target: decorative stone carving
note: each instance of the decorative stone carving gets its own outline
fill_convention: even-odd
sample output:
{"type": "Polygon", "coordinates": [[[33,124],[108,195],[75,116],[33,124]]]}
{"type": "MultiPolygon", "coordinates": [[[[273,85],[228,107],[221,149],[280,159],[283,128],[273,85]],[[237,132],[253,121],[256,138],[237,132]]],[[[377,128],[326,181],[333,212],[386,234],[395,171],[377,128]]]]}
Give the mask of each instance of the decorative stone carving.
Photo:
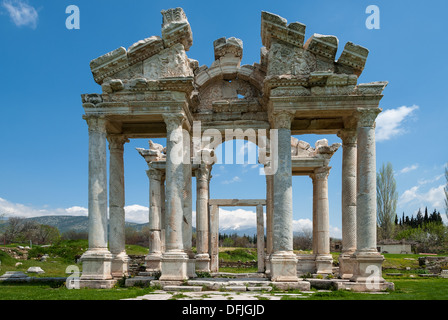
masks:
{"type": "Polygon", "coordinates": [[[358,122],[358,127],[375,127],[375,120],[378,115],[382,110],[383,109],[373,108],[358,108],[355,113],[355,116],[358,122]]]}
{"type": "Polygon", "coordinates": [[[103,99],[101,94],[84,94],[82,95],[81,95],[83,104],[84,103],[89,103],[95,105],[99,104],[99,103],[103,102],[103,99]]]}
{"type": "Polygon", "coordinates": [[[298,77],[307,77],[316,67],[315,57],[309,52],[300,47],[293,46],[293,45],[274,40],[271,45],[269,52],[268,59],[267,76],[286,75],[292,75],[298,77]]]}
{"type": "Polygon", "coordinates": [[[291,156],[295,157],[316,158],[321,158],[330,159],[332,156],[338,149],[342,145],[339,143],[335,143],[330,146],[328,144],[328,140],[324,139],[318,140],[315,144],[315,148],[310,147],[310,144],[304,141],[298,139],[294,137],[291,137],[291,156]]]}
{"type": "Polygon", "coordinates": [[[184,48],[181,44],[176,44],[169,48],[166,49],[144,61],[143,66],[143,74],[146,79],[153,80],[172,77],[186,77],[193,76],[193,74],[188,57],[186,56],[184,48]]]}
{"type": "Polygon", "coordinates": [[[159,144],[155,143],[151,140],[149,140],[149,149],[140,148],[136,148],[136,149],[142,157],[144,157],[147,163],[150,163],[154,161],[165,161],[166,159],[166,148],[159,144]]]}
{"type": "Polygon", "coordinates": [[[108,134],[107,139],[109,143],[109,149],[110,151],[117,150],[121,152],[123,151],[124,147],[124,143],[130,142],[129,141],[129,140],[126,136],[119,134],[115,135],[109,135],[108,134]]]}
{"type": "Polygon", "coordinates": [[[344,145],[351,145],[356,144],[357,140],[356,130],[352,129],[342,129],[344,130],[340,130],[337,135],[342,139],[344,145]]]}
{"type": "Polygon", "coordinates": [[[347,42],[342,53],[337,62],[340,65],[349,67],[353,69],[355,74],[359,76],[362,72],[364,68],[367,58],[369,51],[365,48],[361,46],[354,44],[351,42],[347,42]]]}
{"type": "Polygon", "coordinates": [[[317,55],[319,55],[334,61],[335,56],[338,48],[338,38],[334,36],[328,35],[323,35],[315,33],[313,36],[308,39],[304,45],[304,49],[305,49],[317,55]]]}
{"type": "Polygon", "coordinates": [[[170,47],[176,43],[181,43],[184,47],[187,52],[192,44],[193,40],[191,28],[186,17],[185,13],[182,8],[178,7],[173,9],[164,10],[161,12],[163,17],[162,30],[162,36],[164,43],[166,47],[170,47]]]}
{"type": "Polygon", "coordinates": [[[275,14],[263,11],[261,19],[261,29],[262,43],[268,50],[271,47],[272,39],[277,39],[293,45],[299,47],[303,46],[306,25],[296,22],[291,23],[287,25],[287,20],[275,14]]]}
{"type": "Polygon", "coordinates": [[[277,111],[273,113],[272,114],[271,120],[272,124],[272,127],[278,129],[284,128],[285,129],[290,129],[291,127],[291,122],[294,118],[294,112],[282,111],[277,111]]]}
{"type": "Polygon", "coordinates": [[[251,106],[252,111],[261,111],[262,109],[259,100],[261,95],[257,88],[246,81],[237,79],[230,81],[220,80],[212,83],[199,92],[200,105],[198,107],[199,110],[213,110],[216,112],[248,112],[251,106]]]}
{"type": "Polygon", "coordinates": [[[214,41],[213,45],[214,47],[215,60],[217,60],[225,56],[230,56],[242,58],[243,52],[243,42],[239,39],[238,39],[234,37],[227,38],[223,37],[214,41]]]}
{"type": "Polygon", "coordinates": [[[142,61],[154,55],[160,53],[164,49],[163,40],[158,36],[151,36],[151,37],[141,40],[135,43],[128,48],[127,53],[130,65],[137,62],[142,61]]]}

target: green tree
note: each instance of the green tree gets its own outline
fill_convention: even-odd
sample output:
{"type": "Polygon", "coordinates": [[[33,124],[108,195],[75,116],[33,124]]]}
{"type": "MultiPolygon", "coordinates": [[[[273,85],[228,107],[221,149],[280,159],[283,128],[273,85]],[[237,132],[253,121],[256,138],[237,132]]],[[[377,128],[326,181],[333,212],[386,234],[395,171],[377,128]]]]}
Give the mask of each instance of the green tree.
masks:
{"type": "Polygon", "coordinates": [[[386,165],[383,164],[378,174],[377,172],[377,221],[379,229],[379,234],[382,239],[389,239],[393,237],[394,227],[394,221],[396,214],[396,209],[398,198],[398,194],[396,190],[396,183],[392,165],[389,161],[386,165]]]}

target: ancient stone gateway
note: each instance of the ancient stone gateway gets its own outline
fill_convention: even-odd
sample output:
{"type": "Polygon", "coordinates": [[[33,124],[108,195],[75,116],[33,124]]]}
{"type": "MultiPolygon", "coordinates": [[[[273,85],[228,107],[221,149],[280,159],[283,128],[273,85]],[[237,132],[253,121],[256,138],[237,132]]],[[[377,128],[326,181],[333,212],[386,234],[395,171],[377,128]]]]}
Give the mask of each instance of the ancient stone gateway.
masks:
{"type": "Polygon", "coordinates": [[[259,62],[249,65],[241,65],[243,50],[242,40],[235,38],[220,38],[213,42],[215,59],[211,66],[202,66],[185,54],[193,44],[192,32],[184,11],[180,7],[163,11],[162,37],[153,36],[137,42],[127,49],[121,47],[89,62],[95,82],[102,86],[102,94],[82,94],[82,101],[89,132],[89,250],[82,255],[83,270],[80,286],[107,287],[114,283],[114,279],[127,274],[128,259],[124,244],[124,202],[123,144],[134,138],[166,138],[166,148],[151,142],[150,148],[138,150],[149,165],[151,246],[147,261],[147,270],[161,270],[160,281],[181,281],[194,276],[195,270],[210,270],[210,239],[211,234],[209,184],[215,140],[225,139],[226,130],[243,133],[244,139],[250,140],[254,131],[262,139],[256,142],[262,151],[258,160],[265,165],[267,191],[266,198],[266,269],[271,280],[279,282],[299,282],[298,272],[306,270],[324,274],[330,272],[327,182],[330,158],[340,145],[329,146],[325,141],[318,141],[314,147],[291,136],[305,134],[336,134],[342,139],[343,159],[342,204],[343,249],[340,261],[340,272],[346,286],[364,290],[383,290],[387,285],[381,275],[383,257],[376,250],[376,179],[375,156],[375,119],[380,111],[378,107],[386,82],[356,83],[366,63],[368,50],[349,41],[336,61],[338,39],[334,36],[315,34],[305,41],[305,25],[297,22],[289,23],[281,17],[267,12],[261,13],[261,29],[262,45],[259,62]],[[292,212],[292,175],[309,175],[313,180],[313,250],[312,257],[296,256],[293,251],[292,212]],[[197,254],[191,251],[192,209],[191,184],[193,174],[197,180],[197,254]],[[110,150],[109,196],[107,192],[106,140],[110,150]]]}

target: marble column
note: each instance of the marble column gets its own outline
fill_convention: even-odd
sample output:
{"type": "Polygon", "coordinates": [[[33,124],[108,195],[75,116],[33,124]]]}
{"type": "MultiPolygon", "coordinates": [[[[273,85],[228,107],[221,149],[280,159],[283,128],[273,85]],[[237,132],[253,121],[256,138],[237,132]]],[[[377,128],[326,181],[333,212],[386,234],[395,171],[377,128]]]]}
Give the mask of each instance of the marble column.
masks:
{"type": "Polygon", "coordinates": [[[165,281],[173,280],[174,281],[180,281],[188,279],[187,269],[188,257],[184,250],[183,237],[183,220],[184,216],[183,203],[183,189],[185,185],[183,169],[184,148],[182,126],[184,119],[184,114],[164,114],[163,117],[166,124],[167,132],[167,148],[166,171],[166,226],[165,239],[166,250],[163,254],[162,259],[162,270],[160,280],[165,281]]]}
{"type": "Polygon", "coordinates": [[[108,135],[107,139],[109,143],[109,154],[110,154],[109,169],[109,249],[113,256],[111,267],[111,273],[114,278],[120,278],[124,276],[128,276],[128,264],[130,259],[126,253],[125,246],[125,209],[124,211],[125,201],[124,174],[124,163],[123,156],[125,143],[130,141],[123,135],[108,135]]]}
{"type": "MultiPolygon", "coordinates": [[[[89,134],[88,199],[88,207],[89,223],[88,234],[89,249],[82,255],[81,260],[83,264],[83,268],[80,285],[83,285],[83,280],[93,281],[97,281],[98,286],[102,286],[107,285],[103,282],[112,279],[111,268],[112,255],[108,249],[107,244],[107,182],[106,137],[106,119],[99,117],[86,117],[89,134]]],[[[90,287],[90,284],[85,285],[90,287]]]]}
{"type": "Polygon", "coordinates": [[[342,160],[342,203],[342,251],[339,257],[339,276],[343,279],[350,279],[353,275],[354,262],[352,256],[356,249],[356,202],[357,192],[356,187],[357,183],[356,179],[357,161],[357,139],[356,130],[352,129],[343,129],[337,134],[342,140],[343,153],[342,160]]]}
{"type": "Polygon", "coordinates": [[[381,277],[381,268],[384,257],[378,253],[376,231],[377,224],[376,201],[376,161],[375,138],[375,120],[381,109],[376,109],[358,108],[356,115],[358,121],[357,134],[357,213],[356,221],[357,225],[356,250],[353,256],[356,260],[356,265],[353,276],[351,280],[359,282],[367,282],[371,283],[372,279],[374,284],[378,285],[385,280],[381,277]]]}
{"type": "Polygon", "coordinates": [[[145,259],[146,265],[146,271],[151,272],[156,272],[161,271],[162,247],[162,236],[161,232],[162,226],[162,197],[163,179],[162,181],[163,173],[161,170],[152,168],[149,164],[150,168],[146,171],[149,179],[150,190],[149,199],[150,204],[149,213],[149,227],[150,231],[149,238],[149,252],[145,259]]]}
{"type": "Polygon", "coordinates": [[[265,247],[264,234],[265,236],[264,228],[264,224],[263,205],[257,205],[256,207],[257,225],[257,248],[258,268],[258,272],[265,272],[265,247]]]}
{"type": "Polygon", "coordinates": [[[196,204],[196,241],[197,253],[195,257],[196,259],[196,270],[204,272],[210,272],[209,238],[209,210],[208,206],[209,198],[209,182],[211,166],[203,162],[202,162],[195,171],[196,177],[196,185],[197,189],[196,196],[197,197],[196,204]]]}
{"type": "Polygon", "coordinates": [[[191,146],[190,136],[187,131],[184,131],[183,142],[184,147],[183,152],[183,173],[184,177],[183,198],[183,229],[182,233],[183,237],[184,250],[187,254],[189,258],[188,265],[188,278],[196,277],[195,268],[195,262],[194,257],[195,255],[192,250],[193,225],[192,216],[193,209],[192,206],[192,165],[191,158],[190,154],[191,146]]]}
{"type": "Polygon", "coordinates": [[[273,252],[271,255],[271,280],[276,281],[298,281],[297,272],[297,258],[293,251],[293,238],[292,219],[293,215],[292,196],[292,174],[291,151],[291,122],[293,119],[293,114],[288,112],[278,112],[272,113],[272,128],[277,129],[278,147],[278,154],[273,156],[273,161],[278,161],[277,170],[273,176],[274,184],[274,194],[273,198],[274,202],[273,233],[273,252]]]}
{"type": "Polygon", "coordinates": [[[317,238],[315,243],[316,249],[315,253],[316,271],[317,274],[328,274],[332,273],[332,264],[333,260],[330,251],[329,219],[328,185],[328,179],[330,167],[321,167],[314,170],[316,190],[316,203],[317,207],[316,212],[316,216],[317,220],[315,224],[316,230],[315,234],[317,238]]]}
{"type": "Polygon", "coordinates": [[[210,206],[209,229],[210,233],[209,240],[210,264],[210,271],[214,273],[219,272],[219,218],[219,205],[212,205],[210,206]]]}
{"type": "Polygon", "coordinates": [[[265,263],[266,273],[270,273],[270,256],[273,250],[273,232],[272,228],[273,222],[273,175],[268,174],[270,175],[266,175],[266,252],[265,263]]]}

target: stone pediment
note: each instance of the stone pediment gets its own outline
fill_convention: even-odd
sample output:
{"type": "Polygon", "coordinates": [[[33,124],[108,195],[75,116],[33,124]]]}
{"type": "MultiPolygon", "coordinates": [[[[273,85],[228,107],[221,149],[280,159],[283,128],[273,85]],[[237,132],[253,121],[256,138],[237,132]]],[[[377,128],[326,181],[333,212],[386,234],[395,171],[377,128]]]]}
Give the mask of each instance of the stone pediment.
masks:
{"type": "Polygon", "coordinates": [[[185,77],[193,77],[193,68],[198,64],[191,60],[187,57],[186,52],[192,44],[192,34],[190,26],[184,12],[181,8],[177,8],[163,11],[162,37],[154,36],[136,42],[127,49],[121,47],[95,59],[90,62],[90,67],[94,78],[97,83],[102,85],[103,91],[108,92],[118,91],[125,86],[115,86],[114,82],[118,79],[125,83],[137,79],[145,79],[148,81],[153,81],[161,79],[185,77]]]}

